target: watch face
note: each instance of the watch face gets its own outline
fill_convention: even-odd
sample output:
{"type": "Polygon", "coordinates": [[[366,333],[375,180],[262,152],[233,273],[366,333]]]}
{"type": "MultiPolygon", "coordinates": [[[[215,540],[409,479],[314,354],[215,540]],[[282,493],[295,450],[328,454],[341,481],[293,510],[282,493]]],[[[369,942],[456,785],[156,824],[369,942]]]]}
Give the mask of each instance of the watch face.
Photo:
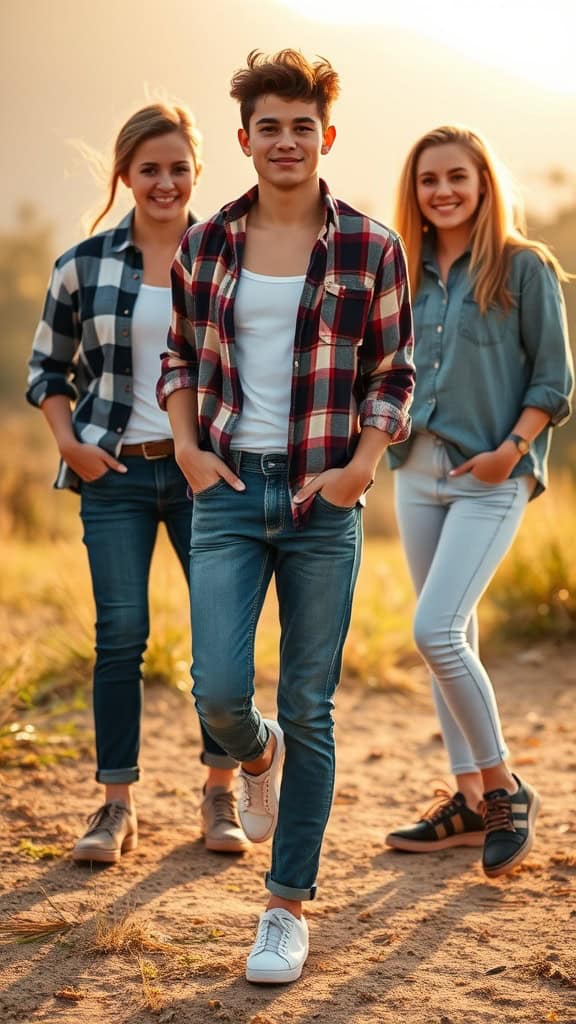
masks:
{"type": "Polygon", "coordinates": [[[523,455],[528,454],[530,446],[528,442],[524,439],[520,439],[517,443],[518,451],[523,455]]]}

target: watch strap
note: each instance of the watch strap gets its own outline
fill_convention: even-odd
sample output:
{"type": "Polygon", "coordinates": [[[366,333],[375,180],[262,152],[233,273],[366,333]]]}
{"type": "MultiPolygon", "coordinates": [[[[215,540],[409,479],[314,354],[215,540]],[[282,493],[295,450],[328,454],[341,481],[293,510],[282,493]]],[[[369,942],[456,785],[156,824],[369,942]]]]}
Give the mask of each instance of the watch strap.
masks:
{"type": "Polygon", "coordinates": [[[511,440],[515,445],[519,452],[522,456],[526,455],[529,451],[530,447],[530,443],[524,438],[520,435],[512,432],[507,436],[507,440],[511,440]]]}

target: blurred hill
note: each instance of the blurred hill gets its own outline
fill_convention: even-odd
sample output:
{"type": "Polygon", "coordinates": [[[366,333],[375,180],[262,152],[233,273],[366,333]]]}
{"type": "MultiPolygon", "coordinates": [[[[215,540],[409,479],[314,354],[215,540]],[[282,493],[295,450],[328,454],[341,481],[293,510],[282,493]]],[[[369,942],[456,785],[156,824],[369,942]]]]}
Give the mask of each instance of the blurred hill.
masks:
{"type": "MultiPolygon", "coordinates": [[[[56,254],[54,250],[54,229],[34,204],[23,204],[17,209],[13,225],[0,233],[0,319],[1,329],[0,360],[0,414],[26,409],[24,397],[27,361],[36,325],[41,313],[51,266],[56,254]]],[[[530,234],[545,241],[554,251],[565,268],[576,275],[576,196],[561,212],[552,223],[542,224],[531,219],[530,234]]],[[[558,432],[553,451],[554,464],[576,467],[576,418],[558,432]]],[[[573,351],[576,347],[576,281],[564,287],[573,351]]]]}

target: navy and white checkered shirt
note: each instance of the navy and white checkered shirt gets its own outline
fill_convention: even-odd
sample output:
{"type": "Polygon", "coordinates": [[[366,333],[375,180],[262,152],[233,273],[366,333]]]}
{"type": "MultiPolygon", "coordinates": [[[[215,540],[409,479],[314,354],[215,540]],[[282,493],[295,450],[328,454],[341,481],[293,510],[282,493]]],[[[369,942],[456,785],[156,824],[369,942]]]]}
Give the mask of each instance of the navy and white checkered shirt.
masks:
{"type": "MultiPolygon", "coordinates": [[[[51,395],[66,395],[75,405],[72,415],[76,436],[84,443],[98,445],[113,455],[118,455],[132,409],[132,351],[131,320],[143,277],[143,261],[141,252],[134,243],[132,233],[134,210],[115,227],[82,241],[60,256],[53,269],[42,316],[35,335],[29,368],[27,400],[38,408],[51,395]]],[[[61,463],[55,486],[79,489],[79,478],[65,463],[61,463]]],[[[190,217],[189,224],[195,223],[196,218],[190,217]]]]}

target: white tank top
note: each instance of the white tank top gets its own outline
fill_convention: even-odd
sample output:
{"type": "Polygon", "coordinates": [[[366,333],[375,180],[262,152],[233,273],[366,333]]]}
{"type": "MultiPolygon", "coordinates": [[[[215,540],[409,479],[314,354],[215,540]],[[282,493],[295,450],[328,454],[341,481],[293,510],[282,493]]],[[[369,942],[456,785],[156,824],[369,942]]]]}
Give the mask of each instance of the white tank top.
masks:
{"type": "Polygon", "coordinates": [[[261,275],[242,268],[234,302],[235,344],[236,361],[243,398],[242,411],[232,437],[231,448],[260,453],[267,452],[283,452],[287,451],[292,382],[294,346],[297,315],[305,277],[276,277],[261,275]]]}
{"type": "Polygon", "coordinates": [[[155,394],[156,384],[160,374],[160,354],[165,348],[168,329],[171,317],[171,287],[160,287],[142,284],[135,305],[132,320],[133,405],[126,431],[123,436],[123,443],[132,444],[165,439],[172,436],[168,415],[159,408],[155,394]]]}

